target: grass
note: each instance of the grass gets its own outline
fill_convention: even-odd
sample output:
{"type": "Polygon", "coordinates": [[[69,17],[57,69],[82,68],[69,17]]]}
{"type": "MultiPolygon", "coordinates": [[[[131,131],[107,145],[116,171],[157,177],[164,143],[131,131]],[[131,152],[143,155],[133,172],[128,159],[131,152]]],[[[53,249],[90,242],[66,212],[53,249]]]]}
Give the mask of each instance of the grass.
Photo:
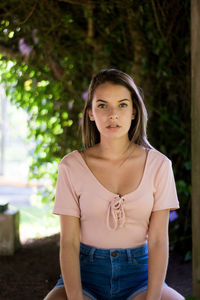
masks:
{"type": "Polygon", "coordinates": [[[25,206],[19,208],[20,214],[20,239],[22,243],[29,239],[39,238],[52,235],[58,233],[60,228],[59,225],[59,217],[52,214],[52,207],[46,206],[48,205],[44,205],[39,207],[35,206],[31,206],[29,207],[25,206]]]}

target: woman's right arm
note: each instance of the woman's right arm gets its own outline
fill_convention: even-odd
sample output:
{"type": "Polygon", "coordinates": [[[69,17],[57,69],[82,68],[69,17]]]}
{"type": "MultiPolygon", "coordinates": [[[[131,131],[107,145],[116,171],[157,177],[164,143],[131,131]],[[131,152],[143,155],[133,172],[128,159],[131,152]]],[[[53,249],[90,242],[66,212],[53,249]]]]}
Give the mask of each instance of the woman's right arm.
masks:
{"type": "Polygon", "coordinates": [[[64,215],[60,215],[61,232],[60,237],[60,265],[63,279],[66,293],[68,300],[83,300],[82,287],[81,283],[80,266],[79,256],[80,248],[80,221],[78,217],[64,215]]]}

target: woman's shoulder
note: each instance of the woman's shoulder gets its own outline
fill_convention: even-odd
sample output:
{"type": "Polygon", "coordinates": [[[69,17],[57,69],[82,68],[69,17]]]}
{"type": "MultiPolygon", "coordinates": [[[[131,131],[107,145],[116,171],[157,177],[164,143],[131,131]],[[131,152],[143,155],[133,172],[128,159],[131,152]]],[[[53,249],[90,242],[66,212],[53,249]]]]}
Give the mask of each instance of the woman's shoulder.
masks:
{"type": "Polygon", "coordinates": [[[79,152],[78,150],[74,150],[68,153],[62,157],[59,163],[59,165],[65,165],[70,164],[70,163],[75,161],[79,152]]]}
{"type": "Polygon", "coordinates": [[[153,148],[151,149],[150,150],[150,155],[149,159],[148,164],[149,175],[153,178],[158,178],[158,174],[162,174],[162,176],[168,176],[165,174],[169,174],[169,172],[171,172],[172,167],[172,163],[168,156],[162,152],[154,148],[153,148]]]}
{"type": "Polygon", "coordinates": [[[157,162],[161,162],[161,163],[165,162],[169,162],[171,161],[169,157],[167,155],[153,147],[150,149],[150,150],[155,161],[157,162]]]}

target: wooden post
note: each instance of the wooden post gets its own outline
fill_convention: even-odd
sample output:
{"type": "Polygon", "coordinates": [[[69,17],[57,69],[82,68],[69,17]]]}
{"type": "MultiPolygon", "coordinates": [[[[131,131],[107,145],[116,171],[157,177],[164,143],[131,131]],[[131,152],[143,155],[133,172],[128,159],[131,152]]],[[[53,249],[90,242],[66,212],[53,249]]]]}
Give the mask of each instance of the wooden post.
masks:
{"type": "Polygon", "coordinates": [[[192,132],[192,185],[192,241],[193,251],[192,255],[193,265],[193,296],[200,300],[200,0],[191,0],[191,71],[192,75],[191,82],[192,102],[191,106],[192,132]]]}

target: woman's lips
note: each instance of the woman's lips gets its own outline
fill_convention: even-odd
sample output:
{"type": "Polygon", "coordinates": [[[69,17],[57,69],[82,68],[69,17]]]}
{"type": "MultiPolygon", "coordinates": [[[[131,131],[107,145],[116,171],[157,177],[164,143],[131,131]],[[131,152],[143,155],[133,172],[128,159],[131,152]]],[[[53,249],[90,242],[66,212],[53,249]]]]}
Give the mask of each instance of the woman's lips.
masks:
{"type": "Polygon", "coordinates": [[[121,127],[118,125],[110,125],[106,127],[109,129],[113,129],[114,130],[115,129],[119,129],[121,127]]]}

